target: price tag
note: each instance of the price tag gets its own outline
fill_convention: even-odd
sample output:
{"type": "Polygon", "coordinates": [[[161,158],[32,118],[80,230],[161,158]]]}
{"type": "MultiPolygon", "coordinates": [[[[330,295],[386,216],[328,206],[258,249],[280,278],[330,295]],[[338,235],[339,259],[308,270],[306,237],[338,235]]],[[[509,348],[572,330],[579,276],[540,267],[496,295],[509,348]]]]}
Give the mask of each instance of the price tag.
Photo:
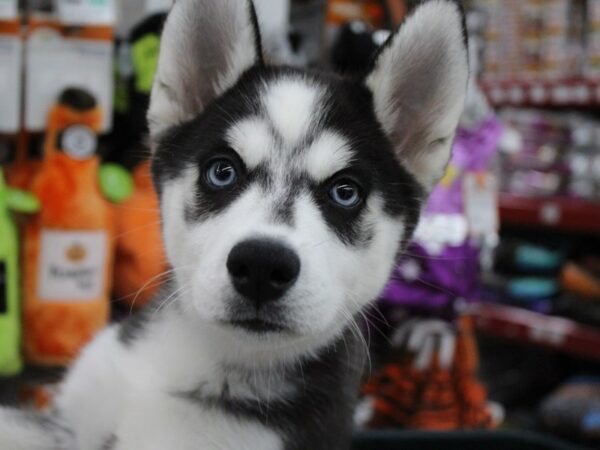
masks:
{"type": "Polygon", "coordinates": [[[553,346],[558,347],[565,343],[569,334],[573,331],[573,326],[566,321],[559,319],[546,318],[542,320],[533,320],[529,322],[529,336],[531,340],[553,346]]]}
{"type": "Polygon", "coordinates": [[[18,16],[17,0],[0,0],[0,19],[5,20],[9,20],[16,19],[18,16]]]}
{"type": "Polygon", "coordinates": [[[509,94],[510,101],[513,103],[519,104],[523,102],[524,98],[524,91],[522,87],[518,86],[515,86],[510,89],[509,94]]]}
{"type": "Polygon", "coordinates": [[[561,218],[561,210],[560,205],[550,202],[544,204],[541,208],[539,212],[539,216],[542,223],[546,225],[556,225],[560,222],[561,218]]]}
{"type": "Polygon", "coordinates": [[[535,85],[531,87],[530,93],[531,97],[534,103],[542,103],[545,101],[546,97],[546,92],[544,86],[540,85],[535,85]]]}
{"type": "Polygon", "coordinates": [[[114,0],[55,0],[57,10],[59,19],[63,24],[82,25],[89,25],[93,24],[110,25],[115,22],[115,7],[114,0]]]}
{"type": "Polygon", "coordinates": [[[552,92],[552,96],[554,101],[561,104],[567,103],[571,98],[571,90],[568,86],[564,85],[559,85],[554,88],[552,92]]]}
{"type": "Polygon", "coordinates": [[[505,93],[503,89],[499,87],[492,88],[489,94],[493,101],[493,102],[498,103],[502,103],[505,99],[505,93]]]}
{"type": "Polygon", "coordinates": [[[498,191],[496,178],[492,175],[484,171],[479,173],[470,173],[466,174],[464,182],[465,208],[470,234],[473,236],[485,236],[497,233],[499,226],[498,201],[498,191]]]}

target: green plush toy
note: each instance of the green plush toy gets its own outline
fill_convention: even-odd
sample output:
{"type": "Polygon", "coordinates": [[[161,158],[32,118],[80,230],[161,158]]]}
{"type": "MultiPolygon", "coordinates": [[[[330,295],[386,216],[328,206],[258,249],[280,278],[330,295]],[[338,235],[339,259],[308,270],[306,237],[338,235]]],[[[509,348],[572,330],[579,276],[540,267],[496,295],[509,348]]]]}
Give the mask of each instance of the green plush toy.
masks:
{"type": "Polygon", "coordinates": [[[30,194],[6,187],[2,170],[0,167],[0,376],[10,376],[18,374],[22,367],[20,342],[21,330],[21,315],[18,272],[18,255],[19,251],[17,227],[11,216],[11,211],[26,213],[32,213],[38,211],[39,205],[37,199],[30,194]]]}

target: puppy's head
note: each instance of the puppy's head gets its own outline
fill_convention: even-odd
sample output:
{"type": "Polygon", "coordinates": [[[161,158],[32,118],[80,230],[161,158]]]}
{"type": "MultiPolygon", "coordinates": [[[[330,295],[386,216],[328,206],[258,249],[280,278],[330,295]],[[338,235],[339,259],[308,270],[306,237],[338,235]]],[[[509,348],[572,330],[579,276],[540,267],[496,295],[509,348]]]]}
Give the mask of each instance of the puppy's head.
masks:
{"type": "Polygon", "coordinates": [[[149,111],[156,184],[160,195],[165,242],[169,260],[174,268],[183,309],[191,316],[226,330],[248,342],[281,341],[333,335],[382,290],[399,251],[414,229],[423,199],[444,172],[464,100],[467,83],[467,56],[461,8],[451,1],[434,0],[421,4],[382,48],[366,78],[354,80],[284,68],[268,67],[263,63],[259,33],[251,2],[238,0],[177,0],[165,24],[158,68],[149,111]]]}

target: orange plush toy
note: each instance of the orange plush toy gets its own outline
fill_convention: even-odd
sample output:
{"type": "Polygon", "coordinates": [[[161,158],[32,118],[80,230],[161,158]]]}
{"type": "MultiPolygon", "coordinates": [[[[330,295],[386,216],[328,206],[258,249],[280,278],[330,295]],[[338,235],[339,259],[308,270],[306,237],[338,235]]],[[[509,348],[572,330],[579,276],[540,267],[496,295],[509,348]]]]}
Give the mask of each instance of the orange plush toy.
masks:
{"type": "Polygon", "coordinates": [[[32,191],[41,202],[41,212],[26,226],[24,240],[23,270],[24,288],[24,345],[26,358],[31,363],[42,365],[64,365],[70,362],[95,333],[106,324],[109,317],[115,226],[114,207],[105,199],[122,200],[131,186],[118,187],[127,184],[125,176],[113,167],[101,167],[97,152],[97,140],[102,120],[102,112],[91,95],[79,89],[67,89],[49,114],[42,167],[33,182],[32,191]]]}
{"type": "Polygon", "coordinates": [[[144,161],[136,167],[133,173],[134,187],[134,193],[129,200],[117,208],[118,215],[117,219],[118,229],[116,243],[116,253],[114,275],[114,290],[116,298],[134,308],[141,307],[151,299],[163,280],[162,275],[166,273],[167,265],[162,243],[158,200],[151,180],[150,161],[144,161]]]}
{"type": "Polygon", "coordinates": [[[372,398],[372,415],[368,423],[369,428],[401,428],[436,431],[445,431],[463,429],[487,429],[495,426],[492,410],[487,402],[487,393],[477,379],[478,355],[471,317],[462,316],[457,324],[455,350],[451,367],[445,367],[440,362],[440,352],[436,351],[431,354],[431,363],[423,368],[416,367],[415,361],[418,357],[403,347],[397,350],[394,360],[375,373],[363,388],[363,393],[372,398]]]}

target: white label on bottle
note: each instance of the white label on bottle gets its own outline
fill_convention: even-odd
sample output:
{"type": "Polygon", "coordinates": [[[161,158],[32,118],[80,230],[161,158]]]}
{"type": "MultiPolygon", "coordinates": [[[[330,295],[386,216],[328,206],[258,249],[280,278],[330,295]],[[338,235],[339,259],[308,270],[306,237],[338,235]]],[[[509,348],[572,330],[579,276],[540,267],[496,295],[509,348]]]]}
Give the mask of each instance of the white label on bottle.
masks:
{"type": "Polygon", "coordinates": [[[62,91],[67,88],[78,88],[86,90],[94,96],[103,113],[102,132],[109,132],[112,125],[113,91],[113,47],[111,42],[86,39],[78,39],[64,38],[59,34],[47,29],[39,29],[28,39],[26,55],[25,110],[25,124],[28,131],[37,132],[45,130],[49,110],[54,105],[62,91]]]}
{"type": "Polygon", "coordinates": [[[0,0],[0,19],[7,20],[11,20],[17,18],[18,15],[17,0],[0,0]]]}
{"type": "Polygon", "coordinates": [[[46,301],[76,301],[83,302],[95,300],[102,295],[105,276],[106,252],[108,240],[107,234],[103,231],[66,231],[42,230],[41,239],[41,253],[39,263],[38,297],[46,301]]]}
{"type": "Polygon", "coordinates": [[[22,78],[21,74],[22,56],[22,43],[18,36],[0,36],[0,133],[14,134],[20,129],[21,105],[21,94],[22,78]]]}
{"type": "Polygon", "coordinates": [[[103,24],[110,25],[114,23],[115,19],[115,9],[114,0],[55,0],[59,19],[62,23],[76,25],[89,24],[103,24]]]}

